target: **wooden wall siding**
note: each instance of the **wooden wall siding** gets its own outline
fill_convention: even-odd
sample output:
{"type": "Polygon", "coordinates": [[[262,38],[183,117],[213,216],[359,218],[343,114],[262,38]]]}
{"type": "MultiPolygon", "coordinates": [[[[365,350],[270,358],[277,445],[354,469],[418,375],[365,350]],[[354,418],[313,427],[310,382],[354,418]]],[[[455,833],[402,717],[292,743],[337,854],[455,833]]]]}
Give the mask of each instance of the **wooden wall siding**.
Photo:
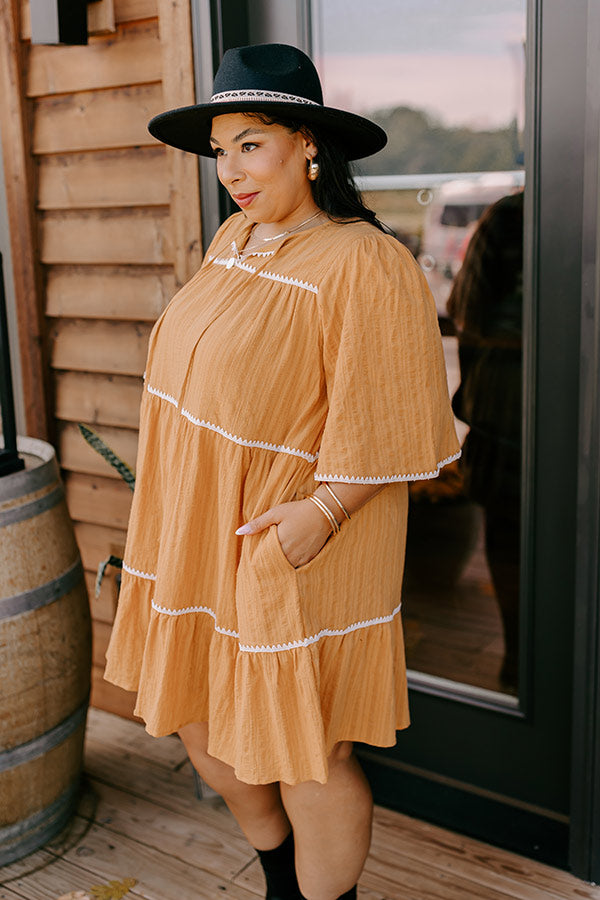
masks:
{"type": "Polygon", "coordinates": [[[166,264],[172,261],[171,227],[168,208],[128,208],[123,210],[77,211],[44,212],[40,216],[40,228],[41,238],[40,257],[42,262],[50,264],[98,264],[103,263],[117,265],[126,263],[139,264],[166,264]]]}
{"type": "Polygon", "coordinates": [[[117,87],[146,82],[157,82],[161,80],[161,48],[156,20],[142,23],[121,26],[115,35],[90,37],[88,45],[63,47],[31,45],[27,83],[27,94],[31,97],[70,93],[77,91],[117,87]]]}
{"type": "Polygon", "coordinates": [[[35,190],[30,141],[29,112],[24,95],[25,48],[20,43],[19,9],[16,0],[3,0],[0,4],[0,133],[3,149],[3,163],[10,235],[17,318],[19,330],[20,360],[25,406],[26,427],[29,435],[43,439],[48,437],[51,414],[49,398],[46,391],[46,367],[42,294],[42,280],[37,249],[37,236],[35,224],[35,190]]]}
{"type": "Polygon", "coordinates": [[[133,493],[101,457],[87,446],[76,427],[79,421],[89,424],[135,469],[140,400],[150,329],[177,289],[200,265],[200,211],[197,158],[157,143],[147,132],[148,119],[167,108],[195,102],[189,0],[114,0],[115,32],[91,37],[86,47],[30,45],[29,0],[8,0],[22,15],[14,33],[20,34],[25,59],[20,99],[30,107],[30,153],[37,260],[44,273],[43,305],[47,326],[47,350],[57,447],[68,503],[82,555],[94,621],[93,704],[131,716],[134,698],[102,681],[104,654],[118,599],[118,570],[108,570],[98,599],[93,590],[98,564],[112,554],[122,556],[133,493]]]}
{"type": "MultiPolygon", "coordinates": [[[[106,461],[87,444],[82,438],[77,424],[70,422],[60,422],[57,433],[57,447],[63,468],[77,472],[110,477],[120,480],[120,476],[115,469],[107,465],[106,461]]],[[[106,426],[94,428],[109,446],[134,470],[137,456],[138,430],[111,427],[106,426]]]]}
{"type": "Polygon", "coordinates": [[[168,159],[164,146],[150,146],[142,148],[96,152],[60,154],[38,157],[38,208],[44,210],[89,208],[168,205],[170,200],[168,159]]]}
{"type": "MultiPolygon", "coordinates": [[[[197,159],[192,155],[168,148],[173,175],[170,209],[174,244],[174,270],[177,285],[182,285],[200,265],[202,252],[201,244],[200,203],[197,159]]],[[[181,105],[179,98],[186,96],[194,103],[194,77],[192,43],[190,39],[185,40],[184,36],[191,34],[191,19],[190,0],[159,0],[159,20],[161,44],[163,49],[163,94],[167,109],[181,105]]]]}
{"type": "Polygon", "coordinates": [[[150,324],[94,320],[55,319],[51,327],[50,336],[52,344],[51,364],[55,369],[112,374],[141,376],[144,371],[147,352],[147,344],[151,328],[150,324]]]}
{"type": "MultiPolygon", "coordinates": [[[[127,526],[132,497],[132,492],[124,483],[105,476],[89,476],[79,473],[72,473],[67,470],[63,472],[68,506],[72,517],[77,522],[85,522],[125,530],[127,526]]],[[[100,557],[98,564],[104,558],[100,557]]]]}
{"type": "Polygon", "coordinates": [[[48,315],[60,317],[82,317],[155,321],[175,292],[174,274],[170,266],[110,266],[110,288],[106,289],[107,268],[102,266],[61,266],[55,265],[49,270],[46,288],[46,311],[48,315]]]}
{"type": "Polygon", "coordinates": [[[156,142],[147,131],[147,121],[165,108],[160,83],[153,83],[121,88],[92,91],[38,98],[34,103],[33,149],[35,154],[59,153],[85,150],[112,149],[149,145],[156,146],[156,142]]]}
{"type": "Polygon", "coordinates": [[[105,425],[120,427],[138,428],[139,418],[139,408],[142,392],[141,379],[103,373],[99,374],[73,371],[57,371],[54,378],[55,394],[55,412],[58,419],[65,421],[84,421],[92,426],[105,425]]]}
{"type": "MultiPolygon", "coordinates": [[[[116,24],[131,21],[137,21],[156,17],[158,13],[157,0],[114,0],[114,16],[116,24]]],[[[23,40],[29,40],[31,36],[30,7],[30,0],[21,0],[21,36],[23,40]]]]}

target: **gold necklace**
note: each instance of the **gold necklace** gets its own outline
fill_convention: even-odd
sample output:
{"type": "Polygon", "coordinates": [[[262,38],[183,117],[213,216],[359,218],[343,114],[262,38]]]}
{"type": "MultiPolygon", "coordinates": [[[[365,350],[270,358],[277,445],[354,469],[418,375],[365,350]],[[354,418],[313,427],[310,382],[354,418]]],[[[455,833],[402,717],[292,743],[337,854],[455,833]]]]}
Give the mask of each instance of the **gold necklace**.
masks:
{"type": "Polygon", "coordinates": [[[276,240],[299,229],[306,224],[314,219],[322,213],[322,210],[318,210],[317,212],[296,226],[292,228],[274,236],[261,238],[258,238],[264,242],[267,242],[276,240]]]}
{"type": "MultiPolygon", "coordinates": [[[[226,269],[230,269],[234,266],[236,262],[241,262],[250,255],[255,252],[252,248],[248,249],[247,247],[240,253],[234,240],[231,245],[232,255],[228,260],[226,264],[226,269]]],[[[281,238],[298,230],[319,216],[323,211],[320,210],[296,226],[272,237],[257,238],[263,243],[273,241],[281,238]]]]}

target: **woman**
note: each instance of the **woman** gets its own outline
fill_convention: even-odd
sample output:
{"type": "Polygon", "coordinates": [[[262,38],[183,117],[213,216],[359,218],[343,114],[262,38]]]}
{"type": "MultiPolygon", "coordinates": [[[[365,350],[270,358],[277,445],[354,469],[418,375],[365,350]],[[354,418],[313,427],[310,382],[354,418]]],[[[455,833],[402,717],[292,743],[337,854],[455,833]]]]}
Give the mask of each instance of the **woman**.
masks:
{"type": "Polygon", "coordinates": [[[400,603],[409,480],[436,477],[441,466],[458,455],[434,304],[415,260],[364,207],[350,179],[348,160],[372,154],[385,144],[384,132],[366,119],[324,106],[318,76],[308,56],[287,45],[263,45],[226,51],[210,103],[163,113],[150,123],[150,132],[165,142],[196,154],[216,156],[218,177],[241,209],[219,229],[198,272],[162,313],[151,334],[142,405],[136,487],[127,540],[119,608],[108,653],[107,679],[138,693],[136,710],[153,736],[178,732],[197,771],[225,800],[264,865],[270,900],[352,898],[369,849],[372,818],[372,793],[353,752],[353,740],[393,747],[397,730],[409,725],[400,603]]]}

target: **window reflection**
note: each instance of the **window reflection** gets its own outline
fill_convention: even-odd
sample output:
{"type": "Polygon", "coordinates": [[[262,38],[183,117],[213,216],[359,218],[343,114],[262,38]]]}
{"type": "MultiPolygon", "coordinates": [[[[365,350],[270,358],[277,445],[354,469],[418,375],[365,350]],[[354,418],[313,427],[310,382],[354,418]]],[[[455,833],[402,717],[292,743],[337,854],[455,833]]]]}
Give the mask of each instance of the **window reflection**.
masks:
{"type": "Polygon", "coordinates": [[[522,164],[525,0],[372,0],[367,18],[359,0],[322,0],[313,4],[315,58],[324,84],[325,102],[367,115],[385,128],[390,140],[383,153],[362,162],[358,182],[368,203],[414,254],[428,279],[437,307],[457,428],[463,449],[462,460],[443,469],[437,479],[410,484],[409,527],[403,605],[408,664],[411,669],[492,690],[515,694],[517,690],[519,583],[521,446],[521,371],[523,196],[525,177],[522,164]]]}

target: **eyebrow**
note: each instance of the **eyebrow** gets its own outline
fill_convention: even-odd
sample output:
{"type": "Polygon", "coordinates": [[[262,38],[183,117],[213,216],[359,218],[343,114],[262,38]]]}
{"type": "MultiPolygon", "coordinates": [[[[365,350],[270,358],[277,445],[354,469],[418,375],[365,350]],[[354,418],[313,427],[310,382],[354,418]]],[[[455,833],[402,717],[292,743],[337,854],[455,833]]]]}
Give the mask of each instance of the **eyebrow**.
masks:
{"type": "MultiPolygon", "coordinates": [[[[251,126],[240,133],[233,138],[233,143],[237,143],[246,137],[252,134],[265,134],[264,130],[251,126]]],[[[210,138],[210,144],[216,144],[221,143],[211,135],[210,138]]]]}

